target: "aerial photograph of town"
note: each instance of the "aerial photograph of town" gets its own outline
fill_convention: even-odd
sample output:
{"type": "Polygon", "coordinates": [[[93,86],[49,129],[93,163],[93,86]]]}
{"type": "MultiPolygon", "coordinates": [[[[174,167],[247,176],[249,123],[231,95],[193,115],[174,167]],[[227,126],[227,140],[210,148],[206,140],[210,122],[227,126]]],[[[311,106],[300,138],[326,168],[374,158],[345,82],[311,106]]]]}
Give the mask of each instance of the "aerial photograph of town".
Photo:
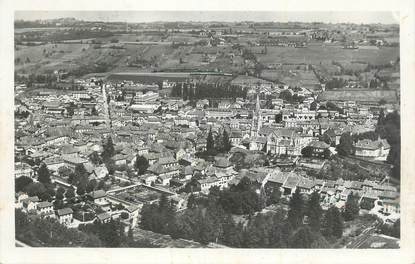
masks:
{"type": "MultiPolygon", "coordinates": [[[[345,14],[330,22],[300,16],[257,12],[230,15],[226,12],[110,11],[16,11],[14,19],[14,210],[16,247],[172,248],[281,248],[400,249],[400,170],[401,166],[400,109],[400,23],[384,19],[393,16],[386,12],[368,12],[359,17],[378,17],[380,21],[354,23],[343,19],[345,14]]],[[[314,17],[337,17],[332,11],[330,15],[319,14],[314,17]]]]}

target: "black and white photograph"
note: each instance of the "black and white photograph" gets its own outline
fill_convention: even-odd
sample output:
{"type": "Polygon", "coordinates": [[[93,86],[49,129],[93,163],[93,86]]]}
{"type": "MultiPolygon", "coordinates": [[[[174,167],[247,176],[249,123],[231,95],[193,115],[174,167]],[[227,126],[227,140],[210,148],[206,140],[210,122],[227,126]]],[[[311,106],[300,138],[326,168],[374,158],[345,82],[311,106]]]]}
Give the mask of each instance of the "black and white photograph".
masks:
{"type": "Polygon", "coordinates": [[[401,161],[401,102],[402,42],[400,13],[392,11],[228,11],[59,10],[15,10],[13,22],[13,82],[12,117],[14,160],[12,180],[14,197],[13,212],[13,246],[21,251],[35,248],[158,249],[202,249],[206,250],[257,249],[280,250],[328,249],[348,252],[352,249],[390,250],[401,251],[401,230],[401,192],[403,176],[401,161]]]}

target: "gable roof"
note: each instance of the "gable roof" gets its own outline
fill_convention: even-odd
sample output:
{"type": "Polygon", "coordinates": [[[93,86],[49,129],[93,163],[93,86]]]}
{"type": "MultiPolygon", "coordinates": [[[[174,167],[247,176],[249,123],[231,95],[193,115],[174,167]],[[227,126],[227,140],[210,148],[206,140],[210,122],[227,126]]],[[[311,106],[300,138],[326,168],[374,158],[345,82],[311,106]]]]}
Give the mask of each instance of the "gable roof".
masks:
{"type": "Polygon", "coordinates": [[[104,197],[106,197],[106,192],[103,190],[96,190],[98,191],[93,191],[87,194],[89,196],[94,199],[98,199],[104,197]]]}
{"type": "Polygon", "coordinates": [[[40,202],[37,207],[40,208],[45,208],[53,206],[53,204],[47,201],[42,201],[44,202],[40,202]]]}
{"type": "Polygon", "coordinates": [[[58,216],[61,216],[69,214],[73,214],[73,210],[70,208],[64,208],[62,209],[58,209],[57,212],[58,216]]]}
{"type": "Polygon", "coordinates": [[[105,220],[112,217],[111,216],[108,212],[103,212],[105,213],[98,214],[97,217],[100,221],[105,220]]]}

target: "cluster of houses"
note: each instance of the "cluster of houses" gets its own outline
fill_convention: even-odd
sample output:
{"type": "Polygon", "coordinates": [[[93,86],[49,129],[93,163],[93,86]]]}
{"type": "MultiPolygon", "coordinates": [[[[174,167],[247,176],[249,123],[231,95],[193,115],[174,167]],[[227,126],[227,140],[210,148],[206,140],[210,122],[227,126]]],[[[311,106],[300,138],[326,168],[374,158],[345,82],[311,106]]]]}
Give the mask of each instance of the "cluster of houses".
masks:
{"type": "MultiPolygon", "coordinates": [[[[193,186],[198,191],[206,194],[213,185],[224,189],[239,180],[244,174],[255,179],[262,186],[271,186],[280,188],[283,194],[288,196],[298,188],[305,194],[317,190],[322,194],[324,204],[341,204],[349,192],[357,193],[362,201],[381,202],[385,212],[399,212],[398,192],[383,184],[340,181],[332,182],[313,179],[290,172],[281,171],[277,168],[254,167],[247,171],[236,171],[234,164],[230,162],[231,152],[208,162],[198,156],[206,150],[208,132],[217,141],[226,131],[232,146],[245,151],[266,153],[272,157],[300,157],[304,148],[309,147],[313,158],[324,160],[326,154],[335,155],[335,147],[343,133],[357,134],[374,130],[380,108],[353,102],[348,98],[340,104],[343,110],[320,108],[332,94],[316,97],[306,89],[275,85],[271,82],[256,77],[238,76],[231,83],[248,90],[248,98],[218,99],[216,108],[206,98],[192,102],[166,96],[163,87],[171,88],[176,82],[163,81],[162,86],[154,84],[139,84],[132,82],[110,82],[98,85],[95,80],[78,80],[74,87],[84,87],[80,89],[39,92],[31,96],[22,97],[16,105],[16,111],[29,113],[29,117],[16,119],[15,178],[26,176],[36,181],[36,172],[40,164],[45,164],[51,173],[53,182],[67,188],[71,185],[62,170],[73,171],[82,164],[88,174],[88,180],[103,181],[111,193],[100,190],[86,194],[92,204],[100,209],[95,213],[97,221],[105,222],[123,215],[125,220],[137,225],[140,203],[133,203],[123,200],[118,190],[130,185],[142,185],[148,188],[164,188],[169,195],[183,189],[197,176],[193,186]],[[95,155],[101,156],[104,150],[103,145],[109,137],[113,140],[115,154],[111,158],[115,167],[111,168],[101,162],[92,162],[95,155]],[[301,103],[288,103],[278,97],[278,93],[285,91],[305,97],[301,103]],[[137,156],[144,157],[148,164],[144,172],[137,173],[137,156]],[[118,202],[125,203],[125,208],[120,210],[111,205],[118,202]],[[114,184],[114,178],[124,186],[114,184]],[[327,140],[321,141],[323,134],[327,140]],[[263,99],[270,96],[272,100],[263,99]]],[[[34,212],[43,217],[53,217],[66,224],[73,225],[74,213],[71,208],[60,208],[55,211],[52,203],[19,193],[16,198],[16,206],[28,212],[34,212]]],[[[365,139],[355,143],[356,156],[381,160],[387,157],[390,147],[384,139],[373,140],[365,139]]],[[[182,207],[185,197],[173,196],[182,207]]]]}
{"type": "Polygon", "coordinates": [[[51,218],[56,219],[59,223],[71,228],[76,228],[82,223],[90,223],[96,221],[102,223],[106,223],[112,219],[120,219],[125,225],[126,230],[137,226],[139,219],[139,212],[142,205],[126,205],[121,208],[111,208],[111,201],[106,192],[102,190],[98,190],[85,194],[85,200],[81,203],[84,207],[87,206],[94,209],[92,211],[88,210],[81,209],[74,211],[71,207],[57,208],[52,202],[46,201],[42,201],[36,196],[31,196],[29,197],[27,193],[23,192],[16,193],[15,202],[15,207],[29,214],[36,215],[42,218],[51,218]],[[87,217],[86,214],[90,213],[92,212],[92,216],[87,217]]]}
{"type": "Polygon", "coordinates": [[[344,208],[348,196],[352,194],[356,196],[362,209],[370,210],[376,207],[376,213],[381,213],[388,216],[390,221],[396,221],[400,216],[400,193],[396,187],[384,181],[374,181],[370,180],[358,181],[354,181],[344,180],[340,178],[337,180],[327,180],[312,178],[307,176],[300,170],[283,171],[277,168],[270,168],[260,167],[241,171],[238,175],[231,180],[229,184],[237,184],[242,177],[247,177],[257,184],[258,188],[278,188],[283,197],[290,197],[298,188],[303,195],[309,195],[313,192],[319,192],[321,199],[321,204],[323,208],[328,208],[331,206],[335,206],[339,208],[344,208]]]}

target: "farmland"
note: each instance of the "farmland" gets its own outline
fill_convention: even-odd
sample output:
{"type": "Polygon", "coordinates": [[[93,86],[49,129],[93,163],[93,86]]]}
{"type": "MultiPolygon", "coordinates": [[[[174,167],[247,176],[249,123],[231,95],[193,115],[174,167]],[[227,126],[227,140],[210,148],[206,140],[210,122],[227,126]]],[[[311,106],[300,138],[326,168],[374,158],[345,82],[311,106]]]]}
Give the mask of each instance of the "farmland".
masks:
{"type": "Polygon", "coordinates": [[[379,65],[380,64],[386,64],[397,59],[399,56],[399,47],[383,47],[379,49],[345,49],[341,46],[325,46],[321,45],[310,45],[306,48],[282,47],[267,47],[267,54],[259,54],[257,55],[260,62],[264,64],[281,63],[290,63],[294,64],[303,63],[313,64],[328,63],[332,61],[365,61],[371,64],[379,65]]]}

